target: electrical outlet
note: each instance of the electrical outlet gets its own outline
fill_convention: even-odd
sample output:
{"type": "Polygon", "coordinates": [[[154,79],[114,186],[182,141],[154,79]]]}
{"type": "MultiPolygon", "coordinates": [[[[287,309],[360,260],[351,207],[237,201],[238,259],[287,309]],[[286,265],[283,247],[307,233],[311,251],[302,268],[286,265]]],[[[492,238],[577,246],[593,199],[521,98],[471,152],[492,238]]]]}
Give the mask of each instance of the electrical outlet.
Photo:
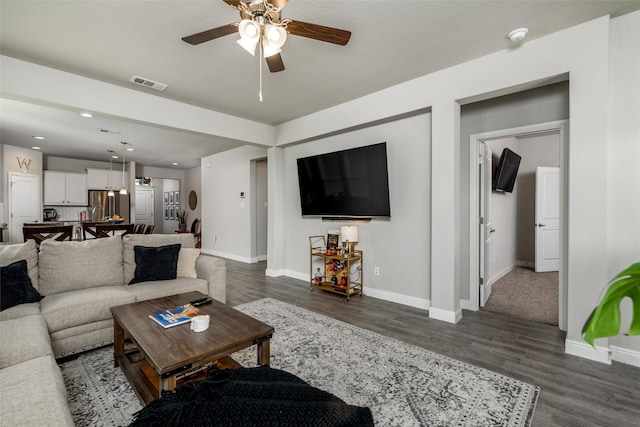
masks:
{"type": "Polygon", "coordinates": [[[374,275],[376,276],[380,276],[380,267],[378,266],[374,266],[374,275]]]}

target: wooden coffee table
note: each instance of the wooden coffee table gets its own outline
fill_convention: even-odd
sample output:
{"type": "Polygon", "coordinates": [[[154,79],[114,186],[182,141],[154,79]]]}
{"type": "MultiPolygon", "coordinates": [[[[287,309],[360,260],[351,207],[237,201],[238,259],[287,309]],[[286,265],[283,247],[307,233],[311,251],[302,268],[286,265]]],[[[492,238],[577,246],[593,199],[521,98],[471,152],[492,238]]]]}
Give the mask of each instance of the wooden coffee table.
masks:
{"type": "Polygon", "coordinates": [[[180,380],[216,362],[220,365],[227,366],[235,364],[229,356],[233,353],[253,345],[257,347],[257,365],[270,365],[270,342],[274,329],[270,326],[241,312],[215,300],[210,304],[198,308],[211,317],[209,330],[202,332],[192,332],[188,323],[165,329],[147,316],[150,314],[175,307],[206,296],[196,291],[178,295],[111,307],[114,320],[114,365],[120,366],[141,401],[146,404],[162,395],[163,391],[173,391],[180,380]]]}

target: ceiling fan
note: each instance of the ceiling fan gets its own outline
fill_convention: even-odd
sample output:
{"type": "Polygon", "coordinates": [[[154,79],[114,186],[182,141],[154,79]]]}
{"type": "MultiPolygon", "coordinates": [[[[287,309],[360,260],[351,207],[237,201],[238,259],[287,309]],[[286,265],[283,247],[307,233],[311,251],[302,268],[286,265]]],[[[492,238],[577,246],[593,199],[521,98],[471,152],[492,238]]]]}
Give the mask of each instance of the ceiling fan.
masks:
{"type": "Polygon", "coordinates": [[[286,5],[288,0],[222,0],[229,5],[240,11],[241,23],[232,23],[184,37],[181,39],[191,45],[195,45],[238,32],[241,38],[237,42],[251,54],[255,55],[256,48],[259,46],[271,72],[279,72],[285,69],[280,52],[288,34],[304,37],[345,46],[350,38],[352,32],[309,23],[281,18],[281,11],[286,5]]]}

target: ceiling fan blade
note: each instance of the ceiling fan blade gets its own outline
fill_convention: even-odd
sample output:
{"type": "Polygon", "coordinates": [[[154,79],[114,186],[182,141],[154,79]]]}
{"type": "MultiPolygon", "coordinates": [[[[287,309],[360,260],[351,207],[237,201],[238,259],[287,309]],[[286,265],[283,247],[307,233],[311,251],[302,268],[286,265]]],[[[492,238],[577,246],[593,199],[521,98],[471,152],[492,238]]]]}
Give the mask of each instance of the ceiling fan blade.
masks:
{"type": "Polygon", "coordinates": [[[231,6],[235,8],[240,8],[241,6],[239,5],[243,4],[243,2],[239,0],[224,0],[224,2],[231,6]]]}
{"type": "Polygon", "coordinates": [[[265,59],[268,65],[270,72],[274,73],[277,72],[282,71],[286,68],[285,67],[281,56],[280,53],[273,55],[266,58],[265,59]]]}
{"type": "Polygon", "coordinates": [[[238,26],[235,24],[229,24],[227,25],[208,30],[188,36],[182,38],[182,40],[192,45],[196,45],[221,37],[238,32],[238,26]]]}
{"type": "Polygon", "coordinates": [[[285,7],[287,3],[288,0],[267,0],[268,3],[279,9],[281,9],[285,7]]]}
{"type": "Polygon", "coordinates": [[[287,25],[287,30],[290,34],[310,38],[317,40],[336,44],[344,46],[348,43],[351,35],[351,31],[342,30],[324,26],[298,21],[290,21],[287,25]]]}

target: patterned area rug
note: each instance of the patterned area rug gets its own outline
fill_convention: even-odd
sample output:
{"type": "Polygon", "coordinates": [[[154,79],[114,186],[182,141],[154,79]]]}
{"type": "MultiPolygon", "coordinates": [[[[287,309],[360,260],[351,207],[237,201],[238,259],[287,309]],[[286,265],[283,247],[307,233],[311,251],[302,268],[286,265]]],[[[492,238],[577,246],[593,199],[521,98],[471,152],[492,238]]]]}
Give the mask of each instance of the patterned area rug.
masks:
{"type": "MultiPolygon", "coordinates": [[[[239,306],[236,308],[273,326],[276,330],[271,341],[271,366],[294,374],[311,384],[337,396],[349,404],[370,407],[377,426],[530,426],[539,390],[535,386],[395,340],[277,300],[268,298],[239,306]]],[[[66,363],[62,366],[76,426],[106,426],[127,425],[133,413],[141,407],[121,371],[112,367],[112,348],[108,347],[81,355],[77,360],[66,363]]],[[[234,354],[234,358],[244,366],[255,366],[256,358],[255,347],[234,354]]]]}

